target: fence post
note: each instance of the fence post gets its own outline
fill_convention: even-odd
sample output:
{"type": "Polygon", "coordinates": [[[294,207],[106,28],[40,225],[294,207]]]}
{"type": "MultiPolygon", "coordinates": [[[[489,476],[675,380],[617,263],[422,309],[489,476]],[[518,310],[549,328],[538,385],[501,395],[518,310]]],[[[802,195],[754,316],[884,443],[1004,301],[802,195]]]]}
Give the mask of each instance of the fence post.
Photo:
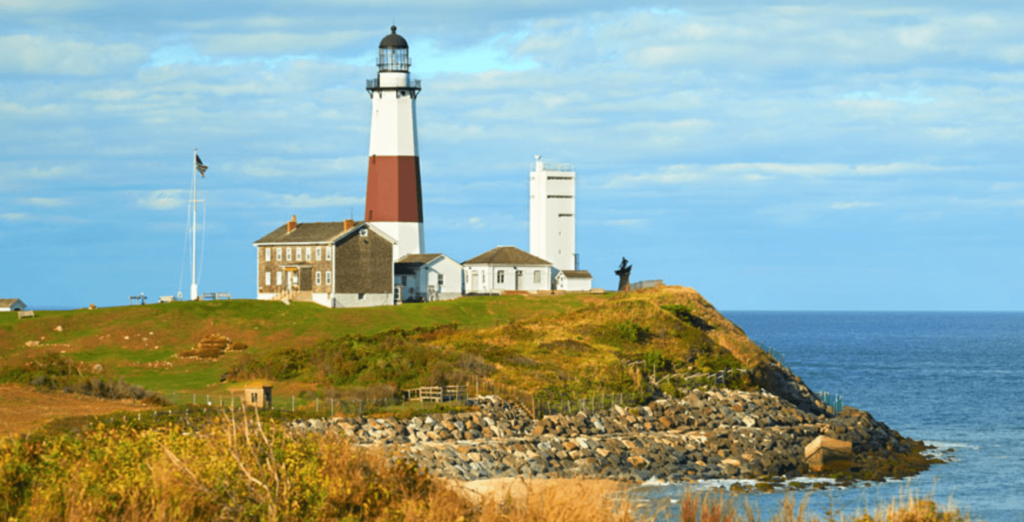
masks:
{"type": "Polygon", "coordinates": [[[319,398],[320,397],[316,396],[316,413],[319,413],[319,398]]]}
{"type": "Polygon", "coordinates": [[[295,409],[295,397],[293,394],[292,401],[292,410],[294,413],[295,409]]]}
{"type": "Polygon", "coordinates": [[[333,419],[334,413],[334,399],[332,396],[331,401],[331,416],[333,419]]]}
{"type": "Polygon", "coordinates": [[[193,406],[197,405],[196,404],[196,394],[193,394],[193,406]]]}

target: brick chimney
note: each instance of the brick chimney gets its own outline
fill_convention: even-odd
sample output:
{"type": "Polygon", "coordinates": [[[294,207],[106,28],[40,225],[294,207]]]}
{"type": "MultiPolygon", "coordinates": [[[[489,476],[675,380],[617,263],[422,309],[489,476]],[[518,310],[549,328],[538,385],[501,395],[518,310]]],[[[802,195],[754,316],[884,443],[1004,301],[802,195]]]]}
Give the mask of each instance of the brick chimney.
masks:
{"type": "Polygon", "coordinates": [[[289,234],[294,231],[297,227],[297,222],[296,217],[294,214],[291,219],[287,224],[287,233],[290,233],[289,234]]]}
{"type": "Polygon", "coordinates": [[[354,220],[352,219],[345,219],[343,222],[343,232],[347,232],[348,231],[354,227],[354,220]]]}

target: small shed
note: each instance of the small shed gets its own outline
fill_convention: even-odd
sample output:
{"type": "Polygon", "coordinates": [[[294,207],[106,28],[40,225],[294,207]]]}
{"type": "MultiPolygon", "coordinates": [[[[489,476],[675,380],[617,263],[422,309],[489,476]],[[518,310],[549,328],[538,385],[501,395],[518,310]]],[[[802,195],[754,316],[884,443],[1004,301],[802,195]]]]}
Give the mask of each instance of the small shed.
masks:
{"type": "Polygon", "coordinates": [[[21,311],[25,310],[26,306],[24,302],[17,298],[11,299],[0,299],[0,312],[21,311]]]}
{"type": "Polygon", "coordinates": [[[820,435],[805,447],[805,459],[810,469],[815,472],[830,471],[840,471],[849,468],[852,464],[853,453],[851,442],[843,441],[822,435],[820,435]]]}
{"type": "Polygon", "coordinates": [[[272,386],[266,385],[255,385],[244,388],[243,405],[263,409],[272,409],[272,386]]]}

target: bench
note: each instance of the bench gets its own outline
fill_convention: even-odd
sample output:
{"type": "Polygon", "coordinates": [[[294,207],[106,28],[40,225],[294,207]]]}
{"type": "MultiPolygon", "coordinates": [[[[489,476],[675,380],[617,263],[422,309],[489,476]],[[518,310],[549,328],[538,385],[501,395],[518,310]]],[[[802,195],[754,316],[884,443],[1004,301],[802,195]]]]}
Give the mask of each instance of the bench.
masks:
{"type": "Polygon", "coordinates": [[[18,311],[18,317],[19,319],[28,318],[34,318],[35,316],[34,311],[28,310],[30,311],[18,311]]]}

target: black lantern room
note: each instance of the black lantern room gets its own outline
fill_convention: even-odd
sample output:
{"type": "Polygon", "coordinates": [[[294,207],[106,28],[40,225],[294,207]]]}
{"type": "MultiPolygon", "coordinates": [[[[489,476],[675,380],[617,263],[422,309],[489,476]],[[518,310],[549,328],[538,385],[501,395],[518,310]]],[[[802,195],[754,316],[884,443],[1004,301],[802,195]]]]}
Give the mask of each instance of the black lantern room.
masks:
{"type": "Polygon", "coordinates": [[[379,47],[378,64],[379,72],[408,72],[409,68],[409,56],[408,45],[406,41],[402,36],[398,35],[396,26],[391,26],[391,33],[382,39],[379,47]]]}

